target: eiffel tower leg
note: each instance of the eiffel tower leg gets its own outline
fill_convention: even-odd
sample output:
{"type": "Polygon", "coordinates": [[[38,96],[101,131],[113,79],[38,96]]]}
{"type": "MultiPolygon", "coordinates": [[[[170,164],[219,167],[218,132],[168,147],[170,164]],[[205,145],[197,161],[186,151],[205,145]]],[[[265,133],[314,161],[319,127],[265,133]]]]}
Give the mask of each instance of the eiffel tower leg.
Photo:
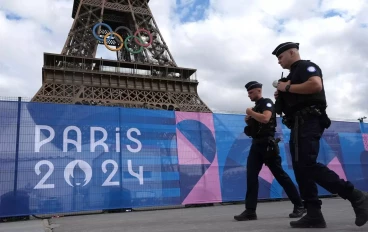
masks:
{"type": "Polygon", "coordinates": [[[102,18],[104,10],[104,4],[105,0],[80,0],[76,16],[67,38],[66,42],[61,53],[61,54],[71,56],[88,57],[93,58],[96,54],[98,42],[94,37],[91,31],[95,24],[102,21],[102,18]]]}

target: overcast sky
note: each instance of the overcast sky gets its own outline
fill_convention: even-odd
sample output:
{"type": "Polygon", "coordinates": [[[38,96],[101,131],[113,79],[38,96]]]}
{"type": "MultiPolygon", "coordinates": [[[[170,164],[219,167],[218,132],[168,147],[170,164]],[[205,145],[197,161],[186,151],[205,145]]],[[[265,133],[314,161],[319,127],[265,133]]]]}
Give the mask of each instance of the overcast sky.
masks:
{"type": "MultiPolygon", "coordinates": [[[[244,85],[249,81],[256,80],[264,84],[264,97],[273,97],[272,81],[280,77],[282,72],[287,75],[289,71],[281,69],[271,52],[280,43],[289,41],[299,42],[302,59],[310,59],[322,68],[328,104],[328,113],[332,119],[347,120],[355,120],[359,117],[368,115],[368,0],[196,0],[151,0],[149,4],[163,36],[178,66],[197,69],[197,78],[199,82],[198,92],[202,100],[215,112],[219,111],[244,113],[246,108],[255,105],[248,100],[244,85]]],[[[0,97],[15,97],[19,96],[31,98],[41,86],[41,70],[43,62],[43,52],[60,53],[63,47],[73,21],[71,17],[73,0],[0,0],[0,97]]],[[[117,56],[100,45],[96,56],[111,59],[117,56]]]]}

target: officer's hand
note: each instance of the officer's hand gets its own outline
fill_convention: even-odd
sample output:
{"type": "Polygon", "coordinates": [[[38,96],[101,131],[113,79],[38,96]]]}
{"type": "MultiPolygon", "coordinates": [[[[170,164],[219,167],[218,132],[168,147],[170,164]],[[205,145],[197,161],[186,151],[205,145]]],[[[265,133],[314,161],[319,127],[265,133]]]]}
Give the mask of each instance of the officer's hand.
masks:
{"type": "Polygon", "coordinates": [[[246,115],[245,120],[245,122],[249,120],[251,117],[252,116],[246,115]]]}
{"type": "Polygon", "coordinates": [[[278,96],[278,90],[276,90],[274,94],[275,100],[278,96]]]}
{"type": "Polygon", "coordinates": [[[247,108],[246,111],[246,115],[250,115],[253,111],[252,108],[247,108]]]}
{"type": "Polygon", "coordinates": [[[287,85],[290,85],[290,80],[286,82],[278,82],[277,89],[278,90],[283,92],[287,91],[285,89],[287,85]]]}

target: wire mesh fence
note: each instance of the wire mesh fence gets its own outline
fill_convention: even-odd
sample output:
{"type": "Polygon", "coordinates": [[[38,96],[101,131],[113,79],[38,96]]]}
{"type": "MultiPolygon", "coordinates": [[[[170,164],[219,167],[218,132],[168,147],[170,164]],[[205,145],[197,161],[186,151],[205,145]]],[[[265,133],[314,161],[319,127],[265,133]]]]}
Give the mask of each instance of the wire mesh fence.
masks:
{"type": "MultiPolygon", "coordinates": [[[[35,215],[39,217],[48,217],[52,215],[71,215],[121,211],[163,209],[244,201],[246,186],[246,161],[251,141],[243,132],[244,124],[244,114],[233,112],[216,111],[211,114],[203,113],[111,107],[43,103],[31,102],[31,98],[0,97],[0,190],[0,217],[19,215],[35,215]]],[[[325,133],[320,155],[322,162],[338,171],[342,178],[347,178],[361,186],[368,186],[368,162],[364,162],[368,148],[367,124],[362,122],[337,121],[325,133]]],[[[261,183],[260,200],[271,200],[287,198],[281,187],[267,175],[267,169],[265,166],[260,173],[261,183]]],[[[294,176],[291,165],[287,160],[290,155],[286,149],[282,149],[283,166],[289,175],[294,176]]],[[[285,139],[281,145],[287,147],[288,134],[278,118],[277,135],[285,139]]],[[[320,196],[331,195],[321,188],[320,196]]]]}
{"type": "MultiPolygon", "coordinates": [[[[367,119],[364,115],[360,115],[362,116],[358,118],[348,117],[341,117],[331,114],[330,113],[329,118],[334,121],[357,122],[362,121],[362,123],[367,123],[367,119]]],[[[13,96],[0,96],[0,101],[9,101],[14,102],[12,101],[30,102],[32,101],[32,97],[27,97],[21,96],[17,97],[13,96]]],[[[245,115],[245,109],[244,111],[238,110],[229,110],[217,109],[219,108],[213,109],[212,107],[211,111],[214,113],[222,114],[237,115],[245,115]]],[[[162,108],[148,108],[151,109],[157,109],[162,110],[162,108]]],[[[52,103],[43,103],[46,104],[54,104],[52,103]]],[[[98,106],[104,106],[102,105],[95,105],[98,106]]],[[[281,117],[278,114],[277,117],[281,117]]],[[[118,107],[120,106],[115,106],[118,107]]]]}

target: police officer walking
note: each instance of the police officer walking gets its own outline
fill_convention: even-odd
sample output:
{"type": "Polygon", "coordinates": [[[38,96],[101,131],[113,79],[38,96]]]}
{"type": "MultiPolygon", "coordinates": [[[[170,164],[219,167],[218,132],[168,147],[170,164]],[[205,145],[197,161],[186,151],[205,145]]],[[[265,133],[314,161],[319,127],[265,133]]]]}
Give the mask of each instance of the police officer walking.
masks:
{"type": "Polygon", "coordinates": [[[306,211],[303,205],[297,189],[288,175],[282,168],[281,163],[281,159],[279,152],[278,141],[274,138],[276,130],[276,115],[273,103],[271,99],[265,98],[262,97],[262,84],[255,81],[251,81],[244,86],[247,89],[250,100],[255,102],[255,107],[246,109],[246,116],[245,120],[247,124],[244,130],[245,134],[252,138],[252,143],[247,162],[247,190],[245,198],[245,211],[239,215],[233,216],[236,221],[257,220],[256,210],[258,195],[258,176],[263,165],[266,164],[276,179],[283,188],[294,206],[293,212],[289,214],[289,217],[294,218],[301,217],[306,211]]]}
{"type": "Polygon", "coordinates": [[[320,145],[320,139],[325,129],[329,127],[331,122],[326,113],[327,106],[323,82],[321,68],[314,63],[308,60],[301,60],[299,53],[299,43],[287,42],[281,44],[276,47],[272,54],[276,56],[281,67],[290,71],[289,75],[285,78],[280,79],[275,94],[276,101],[275,107],[278,114],[284,114],[283,118],[283,122],[287,127],[291,129],[290,140],[290,151],[292,158],[294,172],[298,183],[301,196],[304,201],[304,205],[307,209],[307,214],[297,221],[290,222],[291,227],[302,228],[326,228],[326,223],[322,214],[321,209],[322,202],[318,199],[318,193],[317,184],[334,194],[336,193],[344,199],[350,201],[356,215],[355,224],[362,227],[368,220],[368,194],[355,188],[351,182],[343,180],[334,172],[324,165],[317,162],[320,145]]]}

